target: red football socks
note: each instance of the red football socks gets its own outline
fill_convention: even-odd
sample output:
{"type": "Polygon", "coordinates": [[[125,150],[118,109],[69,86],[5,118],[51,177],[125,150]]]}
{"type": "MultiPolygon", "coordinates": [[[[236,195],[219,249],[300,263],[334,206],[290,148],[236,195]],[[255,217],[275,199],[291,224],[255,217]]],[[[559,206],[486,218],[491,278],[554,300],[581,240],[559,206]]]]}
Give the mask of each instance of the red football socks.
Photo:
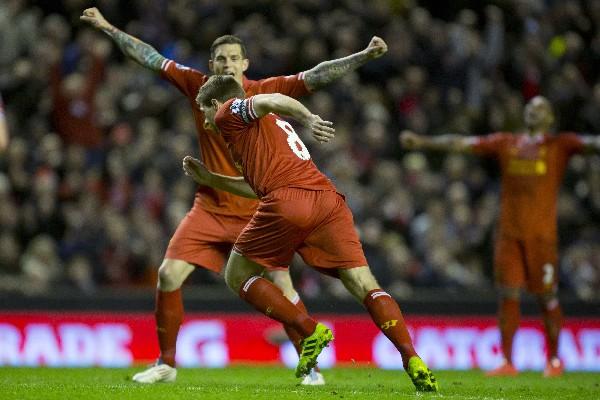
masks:
{"type": "Polygon", "coordinates": [[[508,363],[512,363],[512,350],[513,340],[519,324],[520,318],[520,306],[519,299],[503,298],[500,300],[499,311],[499,325],[501,336],[502,351],[504,356],[508,363]]]}
{"type": "Polygon", "coordinates": [[[375,289],[368,292],[363,302],[375,323],[386,336],[395,346],[401,354],[405,370],[406,369],[410,358],[417,355],[412,343],[409,333],[407,329],[400,309],[396,301],[387,293],[381,289],[375,289]]]}
{"type": "Polygon", "coordinates": [[[558,347],[559,335],[562,325],[562,318],[563,320],[562,310],[556,298],[546,304],[542,305],[542,311],[545,329],[547,344],[547,350],[548,360],[558,356],[558,347]]]}
{"type": "MultiPolygon", "coordinates": [[[[299,355],[301,352],[301,344],[303,337],[293,326],[284,324],[283,327],[287,335],[299,355]]],[[[293,299],[292,302],[294,305],[304,313],[309,314],[304,304],[300,298],[296,296],[295,302],[293,299]]]]}
{"type": "Polygon", "coordinates": [[[293,328],[304,338],[310,336],[315,330],[317,323],[306,313],[287,299],[279,288],[266,279],[256,276],[252,276],[243,283],[239,291],[240,297],[250,304],[256,309],[267,316],[293,328]]]}
{"type": "Polygon", "coordinates": [[[155,311],[156,326],[162,362],[174,367],[175,365],[176,342],[178,333],[183,317],[183,306],[181,293],[181,289],[168,292],[161,291],[157,289],[155,311]]]}

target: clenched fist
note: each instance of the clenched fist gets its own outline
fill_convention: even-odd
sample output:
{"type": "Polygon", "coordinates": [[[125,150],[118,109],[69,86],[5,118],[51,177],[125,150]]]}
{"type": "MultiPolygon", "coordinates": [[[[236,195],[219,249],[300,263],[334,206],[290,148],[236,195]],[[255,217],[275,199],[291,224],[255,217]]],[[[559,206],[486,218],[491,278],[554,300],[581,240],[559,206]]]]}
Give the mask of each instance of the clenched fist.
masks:
{"type": "Polygon", "coordinates": [[[374,59],[380,57],[386,53],[388,49],[387,45],[383,39],[379,37],[374,36],[365,50],[370,57],[374,59]]]}
{"type": "Polygon", "coordinates": [[[88,23],[94,27],[101,30],[110,30],[112,26],[104,17],[101,13],[96,7],[85,9],[79,19],[88,23]]]}
{"type": "Polygon", "coordinates": [[[399,134],[399,139],[401,146],[407,149],[412,150],[420,148],[422,146],[423,140],[419,135],[409,130],[404,130],[399,134]]]}

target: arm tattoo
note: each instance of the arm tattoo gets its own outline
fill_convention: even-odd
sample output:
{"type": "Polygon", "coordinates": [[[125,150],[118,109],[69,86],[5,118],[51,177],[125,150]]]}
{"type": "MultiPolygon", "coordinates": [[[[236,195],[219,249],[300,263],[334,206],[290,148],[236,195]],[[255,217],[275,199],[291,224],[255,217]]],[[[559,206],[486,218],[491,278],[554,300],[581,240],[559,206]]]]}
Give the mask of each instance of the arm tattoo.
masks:
{"type": "Polygon", "coordinates": [[[141,65],[154,71],[159,71],[165,58],[161,55],[150,45],[115,28],[108,31],[107,32],[123,52],[126,55],[141,65]]]}
{"type": "Polygon", "coordinates": [[[338,59],[323,62],[311,69],[305,72],[304,77],[305,83],[310,90],[316,90],[328,85],[332,82],[343,76],[349,72],[354,70],[366,63],[370,59],[365,52],[359,52],[349,56],[338,59]]]}

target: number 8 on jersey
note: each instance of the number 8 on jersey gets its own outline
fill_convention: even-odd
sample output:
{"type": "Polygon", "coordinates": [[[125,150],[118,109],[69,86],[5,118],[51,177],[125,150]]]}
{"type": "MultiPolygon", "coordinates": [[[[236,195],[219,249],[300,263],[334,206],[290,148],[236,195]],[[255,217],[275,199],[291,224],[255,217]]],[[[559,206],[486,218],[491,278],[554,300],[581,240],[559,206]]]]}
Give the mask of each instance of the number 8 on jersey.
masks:
{"type": "Polygon", "coordinates": [[[295,131],[291,124],[286,121],[280,119],[276,119],[276,124],[288,135],[287,141],[289,146],[296,156],[303,160],[308,160],[311,158],[308,150],[298,135],[295,131]]]}

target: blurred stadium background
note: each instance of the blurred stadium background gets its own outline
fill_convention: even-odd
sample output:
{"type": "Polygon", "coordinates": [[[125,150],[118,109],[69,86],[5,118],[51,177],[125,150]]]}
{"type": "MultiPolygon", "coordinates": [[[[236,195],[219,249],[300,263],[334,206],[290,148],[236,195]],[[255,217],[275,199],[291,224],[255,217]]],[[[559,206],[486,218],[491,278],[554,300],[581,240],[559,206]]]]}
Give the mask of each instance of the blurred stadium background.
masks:
{"type": "MultiPolygon", "coordinates": [[[[292,0],[288,1],[164,0],[3,0],[0,4],[0,87],[11,137],[9,148],[0,158],[0,343],[0,365],[125,365],[147,361],[156,355],[152,310],[157,269],[171,233],[191,205],[195,186],[181,171],[182,156],[197,153],[193,119],[186,99],[157,75],[124,58],[108,38],[78,21],[83,9],[96,5],[112,24],[156,47],[164,56],[206,72],[210,45],[217,36],[233,32],[247,43],[251,78],[295,73],[364,48],[373,34],[386,39],[388,54],[304,101],[313,111],[336,123],[337,138],[327,146],[308,145],[315,161],[348,197],[368,260],[380,283],[400,301],[416,336],[418,350],[433,368],[491,367],[499,360],[491,263],[493,230],[498,204],[498,177],[494,165],[474,158],[402,152],[396,136],[403,128],[433,135],[443,133],[483,134],[500,130],[520,130],[523,104],[538,93],[549,97],[559,116],[557,130],[600,133],[600,0],[517,0],[441,2],[408,0],[292,0]]],[[[561,295],[569,320],[560,347],[568,369],[600,369],[600,156],[573,158],[559,200],[561,259],[561,295]]],[[[184,294],[188,319],[180,337],[179,362],[185,365],[223,366],[236,361],[289,362],[291,346],[276,347],[276,327],[229,293],[218,276],[199,270],[191,275],[184,294]],[[249,341],[266,350],[267,358],[236,351],[249,341]]],[[[291,271],[308,309],[329,318],[340,339],[328,356],[331,363],[355,360],[392,368],[400,367],[378,336],[337,281],[319,275],[297,260],[291,271]],[[361,346],[357,356],[350,350],[360,342],[361,346]]],[[[518,367],[543,368],[543,337],[538,323],[527,320],[517,339],[518,367]]],[[[523,312],[533,315],[538,309],[526,298],[523,312]]]]}

